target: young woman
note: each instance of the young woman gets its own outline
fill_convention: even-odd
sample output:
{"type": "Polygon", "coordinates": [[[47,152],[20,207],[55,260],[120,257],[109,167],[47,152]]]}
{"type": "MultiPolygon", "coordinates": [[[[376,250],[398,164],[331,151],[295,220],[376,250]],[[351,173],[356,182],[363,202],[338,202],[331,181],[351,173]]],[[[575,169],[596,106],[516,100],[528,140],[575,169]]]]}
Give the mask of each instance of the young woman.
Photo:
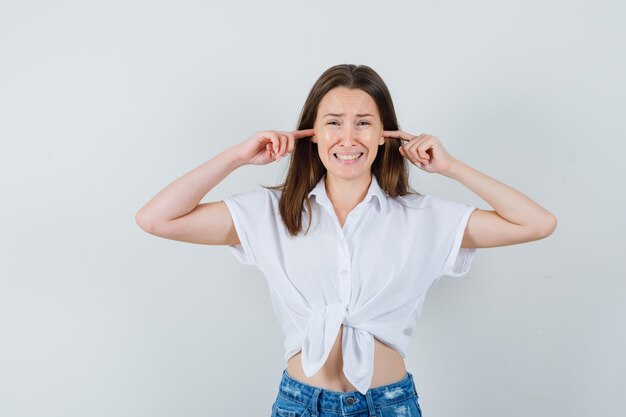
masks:
{"type": "Polygon", "coordinates": [[[338,65],[327,69],[314,84],[304,104],[296,132],[262,131],[226,149],[164,188],[136,214],[136,222],[148,233],[169,239],[212,245],[227,245],[242,264],[258,266],[267,280],[275,312],[285,334],[285,356],[286,364],[271,415],[293,417],[350,415],[354,417],[422,415],[412,374],[406,371],[404,358],[427,292],[442,276],[461,276],[467,274],[477,249],[523,243],[548,237],[556,227],[555,216],[522,193],[482,173],[450,155],[437,137],[429,134],[414,135],[400,131],[390,93],[380,76],[368,66],[338,65]],[[200,200],[232,171],[245,164],[264,165],[278,160],[290,154],[288,175],[282,185],[232,195],[222,201],[199,204],[200,200]],[[495,208],[489,211],[411,190],[406,159],[425,172],[440,174],[460,182],[495,208]]]}

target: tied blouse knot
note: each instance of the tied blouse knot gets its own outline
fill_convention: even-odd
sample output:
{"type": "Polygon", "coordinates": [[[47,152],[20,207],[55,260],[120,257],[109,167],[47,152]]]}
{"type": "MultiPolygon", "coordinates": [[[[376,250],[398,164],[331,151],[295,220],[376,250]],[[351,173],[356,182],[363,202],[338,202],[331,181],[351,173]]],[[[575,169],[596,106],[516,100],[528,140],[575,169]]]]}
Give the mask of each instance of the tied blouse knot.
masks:
{"type": "Polygon", "coordinates": [[[230,212],[241,244],[228,246],[240,263],[257,267],[266,279],[275,313],[285,336],[285,361],[301,351],[303,372],[309,377],[319,371],[326,361],[339,332],[344,325],[342,339],[343,371],[347,379],[363,394],[370,388],[374,367],[374,337],[392,348],[405,358],[410,338],[414,331],[428,290],[443,276],[460,277],[468,273],[477,248],[460,248],[463,234],[471,213],[476,207],[426,194],[411,194],[394,198],[389,197],[379,185],[373,173],[366,197],[349,213],[342,228],[326,192],[324,175],[308,195],[311,199],[312,220],[308,233],[303,235],[309,225],[307,205],[303,204],[303,230],[297,237],[290,236],[282,221],[278,207],[282,191],[265,189],[235,194],[223,200],[230,212]]]}

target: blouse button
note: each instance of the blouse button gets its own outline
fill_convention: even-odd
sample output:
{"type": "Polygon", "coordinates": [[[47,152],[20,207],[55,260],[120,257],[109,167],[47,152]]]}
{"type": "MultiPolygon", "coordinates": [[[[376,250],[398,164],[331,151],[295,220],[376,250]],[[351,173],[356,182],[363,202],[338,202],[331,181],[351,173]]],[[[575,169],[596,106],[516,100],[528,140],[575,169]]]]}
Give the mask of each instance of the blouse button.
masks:
{"type": "Polygon", "coordinates": [[[348,397],[346,400],[347,404],[349,405],[353,405],[354,403],[355,402],[353,397],[348,397]]]}
{"type": "Polygon", "coordinates": [[[341,275],[346,275],[348,271],[346,270],[348,269],[344,269],[340,271],[341,275]]]}

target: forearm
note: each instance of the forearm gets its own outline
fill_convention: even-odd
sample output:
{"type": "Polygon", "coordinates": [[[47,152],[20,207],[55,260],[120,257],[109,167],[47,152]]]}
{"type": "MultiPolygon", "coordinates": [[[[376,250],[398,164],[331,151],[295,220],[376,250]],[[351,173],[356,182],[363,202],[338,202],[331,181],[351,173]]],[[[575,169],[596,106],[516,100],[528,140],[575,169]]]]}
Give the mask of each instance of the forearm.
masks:
{"type": "Polygon", "coordinates": [[[135,214],[136,222],[146,225],[173,220],[189,213],[197,206],[204,196],[233,171],[244,164],[237,159],[233,146],[225,149],[204,163],[178,178],[168,185],[151,199],[135,214]]]}
{"type": "Polygon", "coordinates": [[[467,165],[455,158],[450,168],[441,175],[457,180],[483,199],[502,217],[510,222],[520,225],[536,228],[543,230],[552,228],[556,221],[555,216],[540,205],[519,191],[467,165]]]}

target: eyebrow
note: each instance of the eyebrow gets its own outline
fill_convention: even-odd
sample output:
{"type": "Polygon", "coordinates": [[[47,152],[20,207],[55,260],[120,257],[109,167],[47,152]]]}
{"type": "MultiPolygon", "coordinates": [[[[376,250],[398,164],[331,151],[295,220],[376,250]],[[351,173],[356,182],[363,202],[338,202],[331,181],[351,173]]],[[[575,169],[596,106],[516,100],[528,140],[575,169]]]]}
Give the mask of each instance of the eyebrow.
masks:
{"type": "MultiPolygon", "coordinates": [[[[343,113],[340,114],[336,113],[328,113],[321,117],[331,116],[336,117],[340,117],[346,115],[343,113]]],[[[365,114],[356,114],[356,117],[364,117],[369,116],[373,117],[373,115],[368,113],[363,113],[365,114]]]]}

